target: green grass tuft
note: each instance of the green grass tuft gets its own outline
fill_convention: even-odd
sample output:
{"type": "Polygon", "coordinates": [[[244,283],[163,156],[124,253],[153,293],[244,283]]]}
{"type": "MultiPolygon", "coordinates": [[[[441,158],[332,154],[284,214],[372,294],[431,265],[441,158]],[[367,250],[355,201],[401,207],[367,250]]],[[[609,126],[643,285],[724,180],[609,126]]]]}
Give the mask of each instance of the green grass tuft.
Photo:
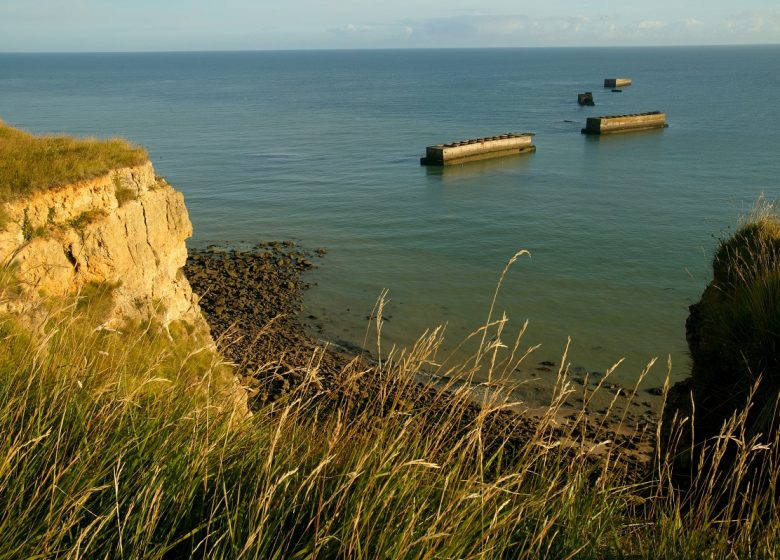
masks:
{"type": "Polygon", "coordinates": [[[121,139],[100,140],[92,139],[77,139],[65,136],[35,136],[7,125],[0,121],[0,203],[28,195],[34,192],[103,175],[109,171],[120,167],[140,165],[148,159],[146,151],[121,139]]]}
{"type": "Polygon", "coordinates": [[[697,428],[701,437],[710,437],[718,433],[723,423],[752,397],[754,408],[749,423],[749,434],[763,433],[769,439],[776,428],[776,402],[780,385],[780,219],[771,205],[764,204],[747,219],[733,236],[721,242],[713,258],[713,280],[703,294],[700,302],[693,307],[688,326],[696,404],[700,411],[700,424],[697,428]]]}

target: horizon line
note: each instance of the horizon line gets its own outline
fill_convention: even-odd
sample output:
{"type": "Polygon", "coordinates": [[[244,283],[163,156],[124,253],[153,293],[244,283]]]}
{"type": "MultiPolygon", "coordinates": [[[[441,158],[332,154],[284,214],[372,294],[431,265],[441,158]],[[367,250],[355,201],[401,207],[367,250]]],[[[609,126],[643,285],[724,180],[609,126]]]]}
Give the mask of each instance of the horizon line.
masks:
{"type": "Polygon", "coordinates": [[[543,45],[521,46],[485,46],[453,47],[449,46],[437,47],[380,47],[348,48],[323,47],[283,48],[234,49],[199,49],[151,50],[81,51],[0,51],[0,55],[54,55],[77,54],[187,54],[210,53],[308,52],[353,52],[400,51],[433,51],[456,50],[519,50],[542,49],[610,49],[687,48],[758,47],[780,47],[780,42],[776,43],[727,43],[642,45],[543,45]]]}

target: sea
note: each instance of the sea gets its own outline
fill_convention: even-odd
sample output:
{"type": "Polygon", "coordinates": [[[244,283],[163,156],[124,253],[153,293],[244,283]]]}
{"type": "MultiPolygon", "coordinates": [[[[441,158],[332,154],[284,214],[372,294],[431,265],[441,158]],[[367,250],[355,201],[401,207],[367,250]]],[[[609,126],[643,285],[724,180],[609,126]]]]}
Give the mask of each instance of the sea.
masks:
{"type": "Polygon", "coordinates": [[[376,354],[410,345],[427,330],[445,325],[446,338],[439,356],[458,355],[460,343],[486,323],[498,285],[492,319],[508,318],[501,340],[509,346],[527,321],[519,349],[542,345],[525,360],[530,367],[547,360],[601,372],[623,359],[614,376],[630,382],[655,358],[649,377],[659,383],[670,370],[673,381],[688,375],[690,366],[685,337],[686,314],[711,278],[711,257],[719,239],[729,235],[762,198],[770,203],[780,196],[780,46],[224,52],[108,54],[0,54],[0,120],[31,132],[103,137],[122,136],[147,148],[158,173],[184,194],[194,228],[190,247],[249,246],[266,241],[292,239],[307,249],[325,248],[327,253],[307,276],[304,317],[316,335],[335,344],[364,346],[376,354]],[[445,168],[424,167],[418,162],[427,145],[510,132],[535,132],[536,153],[445,168]],[[588,116],[654,111],[667,113],[668,129],[590,138],[579,133],[588,116]],[[377,348],[373,308],[385,289],[381,348],[377,348]],[[629,77],[634,83],[618,92],[603,87],[604,78],[629,77]],[[579,107],[576,94],[593,91],[595,107],[579,107]],[[530,254],[517,257],[498,283],[507,264],[522,249],[530,254]]]}

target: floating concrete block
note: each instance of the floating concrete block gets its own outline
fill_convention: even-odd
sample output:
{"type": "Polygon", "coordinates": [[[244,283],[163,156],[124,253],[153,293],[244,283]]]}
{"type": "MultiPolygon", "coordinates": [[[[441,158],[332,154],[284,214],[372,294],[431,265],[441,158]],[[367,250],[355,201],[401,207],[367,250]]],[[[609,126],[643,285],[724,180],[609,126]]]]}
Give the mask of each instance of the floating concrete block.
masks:
{"type": "Polygon", "coordinates": [[[603,116],[587,118],[586,127],[581,130],[582,134],[597,135],[626,132],[660,128],[667,128],[665,113],[657,111],[653,112],[623,115],[603,116]]]}
{"type": "Polygon", "coordinates": [[[613,78],[609,79],[604,79],[604,88],[618,88],[632,85],[632,80],[628,78],[613,78]]]}
{"type": "Polygon", "coordinates": [[[450,165],[535,151],[536,147],[532,143],[534,133],[509,133],[504,135],[459,141],[446,144],[439,144],[426,147],[426,154],[420,161],[422,165],[450,165]]]}

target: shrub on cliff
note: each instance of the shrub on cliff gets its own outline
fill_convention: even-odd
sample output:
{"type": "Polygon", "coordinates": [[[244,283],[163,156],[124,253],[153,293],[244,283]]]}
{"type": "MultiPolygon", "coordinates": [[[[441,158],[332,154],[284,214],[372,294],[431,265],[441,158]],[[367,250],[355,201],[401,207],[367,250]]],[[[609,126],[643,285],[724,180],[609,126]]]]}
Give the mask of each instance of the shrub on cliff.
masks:
{"type": "Polygon", "coordinates": [[[117,138],[107,140],[79,139],[67,136],[35,136],[7,125],[0,120],[0,203],[33,192],[102,175],[113,169],[143,164],[148,157],[144,149],[117,138]]]}
{"type": "Polygon", "coordinates": [[[705,290],[699,303],[692,306],[687,325],[687,335],[693,364],[692,373],[694,402],[696,407],[696,439],[700,441],[719,433],[723,423],[736,412],[747,405],[751,392],[755,391],[745,426],[749,436],[763,435],[766,440],[775,429],[776,409],[780,379],[780,217],[765,208],[761,213],[753,216],[731,237],[721,242],[713,259],[713,280],[705,290]]]}

